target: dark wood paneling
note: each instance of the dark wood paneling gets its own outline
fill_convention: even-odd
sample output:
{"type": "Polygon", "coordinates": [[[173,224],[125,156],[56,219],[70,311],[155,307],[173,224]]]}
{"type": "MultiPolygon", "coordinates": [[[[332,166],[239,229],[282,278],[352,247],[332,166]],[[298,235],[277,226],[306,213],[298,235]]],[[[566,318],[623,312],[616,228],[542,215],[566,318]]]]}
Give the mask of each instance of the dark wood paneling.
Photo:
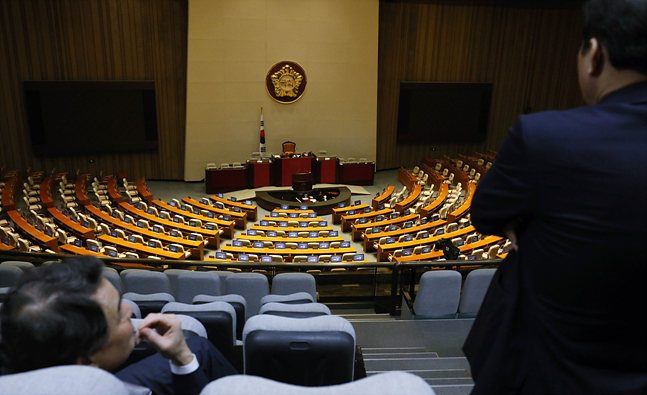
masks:
{"type": "Polygon", "coordinates": [[[547,110],[572,108],[583,104],[578,87],[576,67],[576,56],[580,43],[581,18],[579,9],[561,9],[539,8],[511,6],[499,2],[400,1],[380,3],[378,80],[377,169],[393,168],[398,166],[413,167],[424,157],[455,156],[490,149],[497,150],[507,135],[509,128],[528,104],[533,112],[547,110]],[[444,82],[493,82],[493,93],[487,140],[481,144],[396,144],[396,137],[399,85],[401,81],[444,82]]]}
{"type": "Polygon", "coordinates": [[[153,179],[182,179],[184,166],[187,29],[188,12],[186,0],[1,0],[0,5],[0,162],[13,169],[27,169],[30,165],[36,170],[50,171],[54,168],[72,173],[79,169],[84,173],[98,174],[100,170],[115,175],[120,171],[126,171],[131,179],[142,177],[153,179]],[[32,155],[23,102],[22,82],[28,80],[155,80],[158,115],[159,149],[154,152],[122,153],[36,157],[32,155]]]}

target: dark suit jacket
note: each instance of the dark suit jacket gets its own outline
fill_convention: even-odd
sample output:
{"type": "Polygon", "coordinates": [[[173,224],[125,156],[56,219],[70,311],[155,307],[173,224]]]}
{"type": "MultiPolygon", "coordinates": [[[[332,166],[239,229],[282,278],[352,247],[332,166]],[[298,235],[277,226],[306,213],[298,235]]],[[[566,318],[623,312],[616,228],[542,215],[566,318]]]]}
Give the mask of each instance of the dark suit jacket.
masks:
{"type": "Polygon", "coordinates": [[[599,104],[560,112],[554,111],[521,116],[513,127],[490,169],[478,185],[471,207],[471,221],[480,233],[504,236],[504,226],[514,220],[518,223],[519,251],[509,255],[499,268],[464,347],[476,384],[473,394],[491,394],[508,392],[578,394],[647,393],[647,253],[647,83],[640,83],[609,93],[599,104]]]}

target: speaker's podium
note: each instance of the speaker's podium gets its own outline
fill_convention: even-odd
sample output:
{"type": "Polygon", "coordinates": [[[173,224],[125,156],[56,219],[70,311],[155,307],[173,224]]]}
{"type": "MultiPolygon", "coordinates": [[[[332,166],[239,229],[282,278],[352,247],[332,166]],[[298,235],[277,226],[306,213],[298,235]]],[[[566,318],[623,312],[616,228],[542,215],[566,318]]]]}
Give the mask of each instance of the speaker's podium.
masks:
{"type": "Polygon", "coordinates": [[[313,188],[313,176],[311,172],[305,173],[296,173],[292,174],[292,188],[294,191],[303,192],[311,191],[313,188]]]}
{"type": "Polygon", "coordinates": [[[274,168],[273,185],[280,186],[292,186],[292,174],[299,173],[305,173],[312,172],[316,158],[313,156],[306,156],[308,157],[292,158],[276,158],[274,161],[274,168]]]}

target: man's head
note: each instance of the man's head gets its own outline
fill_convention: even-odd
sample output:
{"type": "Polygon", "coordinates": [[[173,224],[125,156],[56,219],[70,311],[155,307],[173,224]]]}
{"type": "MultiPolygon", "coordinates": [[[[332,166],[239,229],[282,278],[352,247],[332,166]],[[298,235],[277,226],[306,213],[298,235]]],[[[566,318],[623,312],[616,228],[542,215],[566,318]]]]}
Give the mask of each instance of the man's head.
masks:
{"type": "Polygon", "coordinates": [[[583,42],[578,58],[578,70],[581,87],[585,101],[590,104],[597,103],[604,95],[627,85],[647,79],[647,0],[590,0],[584,5],[583,42]]]}
{"type": "Polygon", "coordinates": [[[132,311],[129,305],[123,304],[117,291],[102,275],[103,265],[98,259],[84,257],[67,259],[61,263],[35,269],[26,274],[7,297],[0,313],[2,340],[0,348],[4,366],[14,372],[28,371],[46,367],[70,364],[94,365],[107,370],[113,370],[125,361],[134,346],[133,328],[130,321],[132,311]]]}

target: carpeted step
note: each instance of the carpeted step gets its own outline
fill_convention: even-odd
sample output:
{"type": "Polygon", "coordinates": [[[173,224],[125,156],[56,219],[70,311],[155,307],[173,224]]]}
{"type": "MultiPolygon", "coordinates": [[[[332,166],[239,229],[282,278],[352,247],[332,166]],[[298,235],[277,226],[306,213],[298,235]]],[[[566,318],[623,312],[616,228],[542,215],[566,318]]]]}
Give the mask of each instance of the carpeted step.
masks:
{"type": "Polygon", "coordinates": [[[433,370],[464,369],[469,369],[469,364],[465,357],[440,358],[436,357],[426,358],[395,358],[385,359],[371,358],[367,355],[364,359],[365,367],[367,372],[373,372],[397,370],[411,371],[422,370],[426,371],[433,370]]]}
{"type": "Polygon", "coordinates": [[[431,386],[434,391],[436,395],[470,395],[473,389],[474,385],[472,384],[462,384],[460,385],[433,385],[431,386]]]}

